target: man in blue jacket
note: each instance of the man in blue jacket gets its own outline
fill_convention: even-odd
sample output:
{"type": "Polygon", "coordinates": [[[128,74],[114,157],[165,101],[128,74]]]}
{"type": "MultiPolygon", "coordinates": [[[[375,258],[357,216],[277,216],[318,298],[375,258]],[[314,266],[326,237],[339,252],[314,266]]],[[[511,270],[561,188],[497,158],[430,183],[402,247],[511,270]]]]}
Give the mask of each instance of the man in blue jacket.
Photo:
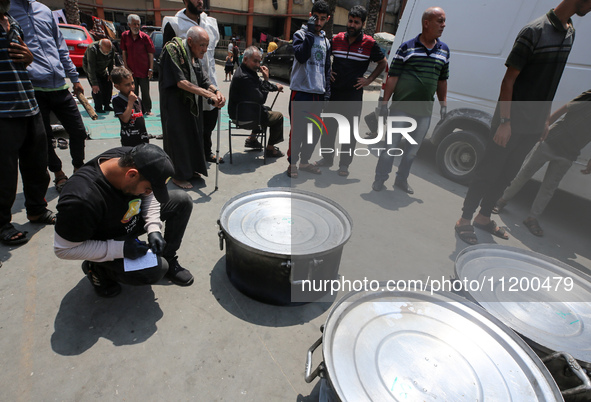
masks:
{"type": "Polygon", "coordinates": [[[294,60],[290,83],[291,92],[289,108],[290,118],[292,122],[292,129],[290,133],[290,147],[288,151],[288,160],[290,164],[287,171],[287,175],[293,178],[297,178],[298,172],[297,162],[301,162],[298,169],[320,175],[320,169],[309,161],[319,137],[317,131],[311,144],[307,143],[303,116],[292,120],[292,102],[305,102],[309,112],[318,116],[322,107],[322,102],[330,98],[330,75],[331,71],[330,56],[331,45],[322,28],[330,18],[330,9],[326,1],[320,0],[314,3],[307,24],[293,34],[294,60]]]}
{"type": "Polygon", "coordinates": [[[83,165],[86,134],[83,122],[75,101],[69,91],[65,78],[69,78],[73,85],[74,92],[84,94],[84,89],[79,82],[78,73],[70,58],[68,49],[64,39],[53,17],[51,10],[46,6],[34,0],[11,0],[11,14],[21,26],[25,36],[25,42],[33,54],[34,60],[27,70],[35,91],[35,96],[41,111],[48,141],[48,166],[50,171],[54,173],[56,189],[59,193],[68,178],[62,170],[62,164],[52,145],[53,136],[50,124],[50,112],[54,112],[70,136],[70,153],[75,171],[83,165]]]}

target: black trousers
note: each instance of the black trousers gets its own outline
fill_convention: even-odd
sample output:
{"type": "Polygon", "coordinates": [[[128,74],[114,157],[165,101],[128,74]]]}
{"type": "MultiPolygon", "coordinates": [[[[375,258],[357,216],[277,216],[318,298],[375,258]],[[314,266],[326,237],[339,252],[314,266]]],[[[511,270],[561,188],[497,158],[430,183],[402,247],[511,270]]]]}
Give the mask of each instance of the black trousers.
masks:
{"type": "Polygon", "coordinates": [[[48,165],[50,172],[57,172],[62,170],[62,162],[57,155],[52,145],[53,135],[50,123],[50,113],[53,112],[57,117],[69,135],[70,141],[69,147],[73,168],[79,168],[84,164],[86,131],[79,111],[72,94],[66,89],[55,91],[35,91],[35,95],[40,108],[47,139],[48,165]]]}
{"type": "MultiPolygon", "coordinates": [[[[152,284],[160,280],[166,273],[168,269],[168,265],[167,261],[176,257],[176,253],[180,247],[186,228],[190,218],[193,205],[192,198],[185,192],[181,190],[173,190],[169,192],[170,197],[169,201],[161,206],[161,219],[165,224],[164,238],[166,242],[166,246],[163,253],[162,258],[158,257],[158,265],[137,271],[125,272],[123,259],[118,259],[111,261],[98,263],[94,262],[93,265],[97,265],[103,268],[108,277],[120,283],[131,285],[147,285],[152,284]]],[[[143,225],[137,225],[138,230],[128,235],[126,238],[116,240],[123,240],[132,239],[144,233],[143,225]]]]}
{"type": "Polygon", "coordinates": [[[219,109],[216,108],[210,111],[203,111],[203,133],[204,153],[206,157],[207,157],[213,153],[212,150],[213,145],[212,138],[213,132],[217,124],[218,118],[219,109]]]}
{"type": "Polygon", "coordinates": [[[152,108],[152,103],[150,95],[150,79],[146,77],[147,78],[138,78],[134,77],[135,89],[136,94],[141,100],[142,105],[145,113],[151,112],[152,108]]]}
{"type": "Polygon", "coordinates": [[[308,112],[318,115],[322,112],[324,95],[291,90],[290,99],[288,108],[291,124],[290,137],[289,135],[290,143],[288,150],[288,163],[296,165],[298,161],[302,164],[308,164],[310,159],[319,140],[320,134],[317,130],[313,131],[312,143],[308,143],[307,139],[305,119],[302,118],[303,108],[308,112]],[[297,106],[293,103],[297,101],[297,106]]]}
{"type": "Polygon", "coordinates": [[[36,116],[16,118],[0,118],[0,165],[0,227],[12,221],[11,209],[16,197],[18,177],[18,169],[21,172],[26,211],[30,215],[39,215],[46,209],[47,205],[45,198],[50,178],[47,169],[47,142],[41,116],[39,112],[36,116]]]}
{"type": "Polygon", "coordinates": [[[475,173],[475,177],[469,187],[463,206],[462,218],[470,220],[480,204],[480,214],[486,217],[490,217],[496,201],[500,198],[505,190],[518,173],[527,155],[539,139],[539,135],[513,133],[506,147],[502,147],[493,142],[493,133],[489,139],[484,158],[475,173]]]}
{"type": "Polygon", "coordinates": [[[113,84],[109,79],[108,75],[102,76],[97,76],[97,84],[99,87],[99,92],[95,94],[93,91],[92,96],[95,104],[95,109],[99,111],[110,105],[112,97],[113,84]]]}
{"type": "MultiPolygon", "coordinates": [[[[332,89],[330,100],[323,113],[334,113],[345,114],[350,117],[350,121],[348,121],[353,129],[353,117],[356,116],[360,118],[362,108],[363,90],[347,89],[332,89]],[[347,104],[339,103],[341,102],[348,102],[347,104]]],[[[337,120],[328,117],[325,121],[327,131],[326,135],[321,136],[321,148],[328,148],[336,151],[332,153],[324,153],[323,158],[332,161],[337,152],[335,146],[335,142],[337,135],[338,127],[337,120]]],[[[340,144],[340,155],[339,166],[348,167],[352,161],[357,141],[350,130],[350,144],[340,144]]]]}

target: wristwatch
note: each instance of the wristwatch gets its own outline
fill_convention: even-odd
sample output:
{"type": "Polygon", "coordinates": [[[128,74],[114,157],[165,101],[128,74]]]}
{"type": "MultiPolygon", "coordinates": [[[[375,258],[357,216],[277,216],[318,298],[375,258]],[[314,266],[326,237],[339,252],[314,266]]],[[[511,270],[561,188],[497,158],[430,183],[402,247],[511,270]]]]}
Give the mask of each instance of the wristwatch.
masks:
{"type": "Polygon", "coordinates": [[[500,124],[503,124],[511,121],[511,119],[509,118],[505,118],[501,117],[500,120],[500,124]]]}
{"type": "Polygon", "coordinates": [[[147,71],[152,72],[153,72],[153,69],[150,69],[147,71]]]}

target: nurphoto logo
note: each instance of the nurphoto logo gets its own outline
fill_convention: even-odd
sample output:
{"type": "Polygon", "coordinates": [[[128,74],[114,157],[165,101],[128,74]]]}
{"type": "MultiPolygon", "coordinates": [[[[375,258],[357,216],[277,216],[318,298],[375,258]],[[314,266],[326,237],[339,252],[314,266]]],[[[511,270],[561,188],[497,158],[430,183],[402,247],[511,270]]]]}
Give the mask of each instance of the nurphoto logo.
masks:
{"type": "Polygon", "coordinates": [[[307,144],[314,144],[314,129],[316,128],[320,133],[320,135],[328,135],[328,131],[324,120],[328,118],[335,119],[338,126],[337,135],[339,145],[346,144],[351,144],[351,138],[355,138],[356,142],[360,144],[368,145],[368,148],[359,148],[342,152],[339,147],[331,148],[320,148],[319,151],[320,156],[333,153],[337,156],[341,153],[345,152],[349,154],[353,153],[357,156],[366,156],[375,151],[378,156],[384,151],[391,156],[402,156],[404,151],[400,148],[392,148],[394,134],[400,135],[413,145],[417,145],[417,143],[410,134],[417,128],[417,123],[414,118],[403,116],[387,116],[385,123],[383,115],[378,117],[378,124],[377,135],[373,138],[363,138],[359,133],[359,116],[353,116],[353,128],[346,116],[336,113],[321,113],[320,116],[306,111],[306,119],[311,120],[307,125],[307,144]],[[369,146],[385,142],[384,146],[378,147],[369,147],[369,146]]]}

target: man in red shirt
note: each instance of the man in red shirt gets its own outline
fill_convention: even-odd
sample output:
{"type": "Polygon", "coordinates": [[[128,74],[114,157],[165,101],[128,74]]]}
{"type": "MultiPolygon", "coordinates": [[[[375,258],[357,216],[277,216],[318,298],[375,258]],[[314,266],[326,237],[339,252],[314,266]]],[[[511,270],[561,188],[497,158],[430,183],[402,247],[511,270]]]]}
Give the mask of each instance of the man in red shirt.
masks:
{"type": "MultiPolygon", "coordinates": [[[[367,11],[363,6],[357,5],[350,9],[348,16],[347,30],[336,35],[331,39],[333,60],[331,78],[331,92],[330,101],[323,113],[342,113],[342,108],[346,107],[351,117],[361,115],[364,88],[370,84],[383,72],[387,65],[387,61],[382,51],[372,36],[364,34],[363,29],[367,16],[367,11]],[[365,74],[371,62],[377,63],[376,67],[366,79],[365,74]]],[[[335,144],[337,128],[335,119],[327,119],[326,123],[327,131],[326,135],[321,136],[321,149],[333,150],[333,153],[321,153],[322,158],[315,166],[328,167],[332,166],[335,153],[340,155],[338,175],[346,178],[349,174],[349,166],[352,162],[356,144],[356,139],[352,135],[349,144],[340,144],[340,153],[335,144]]]]}
{"type": "Polygon", "coordinates": [[[141,21],[139,16],[131,13],[128,17],[128,23],[130,30],[123,32],[121,36],[121,42],[120,44],[123,56],[124,66],[133,73],[136,88],[138,89],[138,95],[141,91],[141,97],[144,108],[145,115],[151,116],[152,102],[150,96],[149,84],[153,73],[153,65],[155,49],[152,41],[148,35],[140,30],[141,21]]]}

